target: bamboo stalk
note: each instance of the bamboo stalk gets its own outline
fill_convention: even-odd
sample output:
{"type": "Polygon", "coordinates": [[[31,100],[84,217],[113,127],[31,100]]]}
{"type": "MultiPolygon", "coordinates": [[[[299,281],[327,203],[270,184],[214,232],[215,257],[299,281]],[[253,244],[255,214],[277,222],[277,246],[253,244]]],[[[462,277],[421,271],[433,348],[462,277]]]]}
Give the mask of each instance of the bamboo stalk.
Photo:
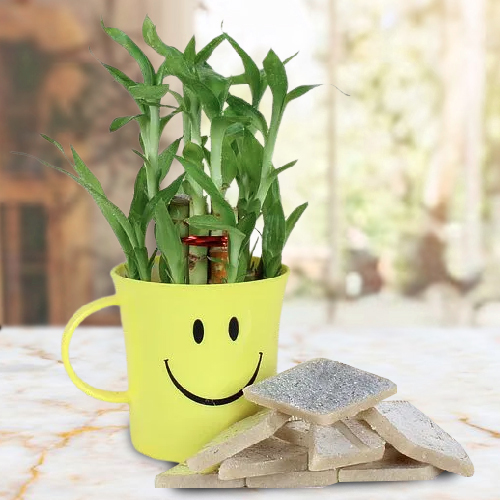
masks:
{"type": "MultiPolygon", "coordinates": [[[[224,247],[211,247],[208,252],[209,260],[209,283],[216,284],[227,283],[228,277],[229,255],[229,250],[228,245],[224,247]]],[[[213,236],[224,236],[228,237],[227,231],[215,230],[210,233],[213,236]]],[[[235,214],[236,220],[238,220],[238,212],[237,208],[232,208],[235,214]]]]}
{"type": "MultiPolygon", "coordinates": [[[[171,201],[168,207],[169,213],[175,226],[177,228],[180,238],[188,237],[189,233],[189,227],[185,220],[189,217],[190,203],[190,197],[186,195],[176,195],[171,201]]],[[[185,273],[186,280],[188,278],[189,268],[189,249],[187,245],[184,245],[185,273]]]]}
{"type": "MultiPolygon", "coordinates": [[[[211,247],[209,250],[209,283],[216,284],[226,283],[228,278],[227,268],[229,263],[229,255],[227,246],[223,247],[211,247]]],[[[213,231],[210,233],[214,236],[218,236],[223,235],[227,237],[228,233],[225,231],[213,231]]]]}
{"type": "MultiPolygon", "coordinates": [[[[208,280],[208,271],[207,248],[198,246],[189,246],[188,255],[189,277],[189,284],[207,284],[208,280]]],[[[207,214],[206,201],[204,197],[192,197],[190,204],[190,215],[207,214]]],[[[196,229],[190,225],[189,230],[189,235],[204,236],[208,235],[210,231],[196,229]]]]}
{"type": "Polygon", "coordinates": [[[151,200],[157,193],[159,188],[157,179],[158,161],[158,155],[160,139],[159,127],[160,119],[160,108],[154,106],[150,106],[150,121],[147,134],[143,134],[143,139],[145,146],[145,154],[149,162],[149,165],[146,164],[148,196],[151,200]]]}
{"type": "MultiPolygon", "coordinates": [[[[194,246],[189,246],[188,253],[189,284],[208,284],[208,252],[206,247],[194,246]]],[[[191,105],[196,111],[184,115],[184,142],[191,141],[196,144],[201,145],[201,108],[195,97],[191,95],[191,105]]],[[[189,216],[200,215],[204,215],[208,213],[206,198],[203,194],[202,188],[188,181],[187,185],[189,194],[191,198],[189,210],[189,216]]],[[[189,235],[202,236],[208,236],[210,231],[197,229],[189,226],[189,235]]],[[[186,96],[186,89],[184,86],[184,93],[186,96]]]]}

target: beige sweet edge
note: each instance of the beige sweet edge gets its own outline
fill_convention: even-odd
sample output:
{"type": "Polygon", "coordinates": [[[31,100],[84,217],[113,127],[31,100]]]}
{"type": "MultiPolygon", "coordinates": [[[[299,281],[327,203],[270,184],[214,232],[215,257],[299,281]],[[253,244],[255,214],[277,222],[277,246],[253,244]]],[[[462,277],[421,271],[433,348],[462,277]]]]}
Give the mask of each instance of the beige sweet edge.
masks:
{"type": "Polygon", "coordinates": [[[156,488],[289,488],[322,487],[342,482],[431,480],[444,470],[465,476],[473,475],[474,467],[463,447],[435,423],[407,401],[382,401],[396,392],[396,385],[384,378],[333,360],[318,358],[303,363],[272,377],[244,389],[244,397],[264,407],[261,411],[234,424],[208,443],[193,457],[156,477],[156,488]]]}

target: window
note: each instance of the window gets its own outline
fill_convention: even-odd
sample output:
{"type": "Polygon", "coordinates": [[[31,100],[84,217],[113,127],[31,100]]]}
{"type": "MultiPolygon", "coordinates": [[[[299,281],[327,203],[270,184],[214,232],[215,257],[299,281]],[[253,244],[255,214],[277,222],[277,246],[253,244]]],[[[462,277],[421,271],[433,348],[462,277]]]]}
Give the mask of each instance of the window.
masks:
{"type": "Polygon", "coordinates": [[[49,309],[47,284],[47,230],[48,224],[46,211],[43,205],[37,204],[5,204],[0,207],[1,255],[1,261],[3,272],[3,301],[4,321],[8,324],[47,324],[49,320],[49,309]]]}

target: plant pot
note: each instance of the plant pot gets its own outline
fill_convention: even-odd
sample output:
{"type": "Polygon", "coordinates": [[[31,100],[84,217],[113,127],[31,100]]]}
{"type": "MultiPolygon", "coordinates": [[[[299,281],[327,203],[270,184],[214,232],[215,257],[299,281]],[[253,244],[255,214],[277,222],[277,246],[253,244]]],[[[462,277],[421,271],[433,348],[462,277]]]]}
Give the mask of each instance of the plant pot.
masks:
{"type": "Polygon", "coordinates": [[[117,294],[99,299],[78,309],[66,327],[62,342],[62,357],[66,370],[75,385],[90,396],[107,402],[128,403],[130,410],[130,434],[133,445],[139,452],[159,460],[181,462],[198,451],[205,443],[233,423],[255,412],[258,407],[242,398],[242,388],[276,373],[279,323],[284,293],[289,271],[284,265],[282,275],[276,278],[233,284],[183,285],[140,281],[126,278],[124,263],[111,270],[111,274],[117,294]],[[125,337],[129,386],[128,391],[120,392],[97,389],[82,381],[73,370],[69,358],[69,345],[74,330],[88,315],[111,305],[119,305],[125,337]]]}

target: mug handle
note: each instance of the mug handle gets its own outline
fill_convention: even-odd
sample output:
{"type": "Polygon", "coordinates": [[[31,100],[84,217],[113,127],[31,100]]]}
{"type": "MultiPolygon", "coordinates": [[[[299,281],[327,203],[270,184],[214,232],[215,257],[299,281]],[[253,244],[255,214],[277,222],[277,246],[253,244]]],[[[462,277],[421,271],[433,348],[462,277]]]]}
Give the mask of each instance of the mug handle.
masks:
{"type": "Polygon", "coordinates": [[[72,336],[75,330],[80,324],[85,319],[92,314],[104,308],[115,305],[120,305],[118,297],[114,294],[113,296],[103,297],[83,306],[75,312],[65,328],[62,340],[62,359],[66,370],[71,380],[75,386],[90,396],[103,401],[115,403],[125,403],[129,402],[128,391],[111,391],[99,389],[93,387],[82,380],[77,376],[71,364],[69,357],[69,347],[72,336]]]}

